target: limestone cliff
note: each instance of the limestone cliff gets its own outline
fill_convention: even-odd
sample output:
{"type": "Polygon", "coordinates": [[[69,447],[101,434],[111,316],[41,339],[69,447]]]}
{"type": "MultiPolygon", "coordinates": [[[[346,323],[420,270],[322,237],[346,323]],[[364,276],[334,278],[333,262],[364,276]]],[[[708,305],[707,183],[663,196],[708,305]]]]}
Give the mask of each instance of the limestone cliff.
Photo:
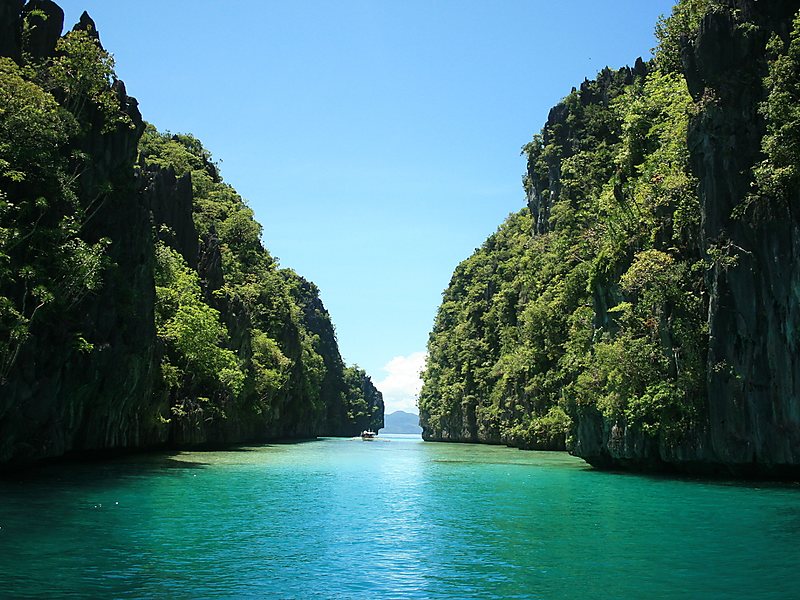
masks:
{"type": "Polygon", "coordinates": [[[72,32],[62,37],[64,12],[51,0],[3,0],[0,4],[0,294],[0,466],[87,451],[161,446],[218,445],[270,439],[355,434],[369,423],[382,422],[383,406],[379,395],[364,374],[354,395],[345,382],[352,372],[343,365],[330,319],[313,284],[279,267],[260,242],[260,228],[246,204],[221,177],[207,150],[192,136],[163,136],[143,122],[136,103],[113,73],[113,60],[102,48],[94,22],[85,12],[72,32]],[[94,61],[92,74],[79,71],[86,61],[94,61]]]}
{"type": "Polygon", "coordinates": [[[687,49],[685,66],[690,92],[705,108],[690,126],[689,141],[693,169],[699,181],[705,244],[719,246],[734,259],[727,264],[717,261],[707,275],[710,294],[708,375],[709,451],[716,461],[739,466],[760,465],[778,470],[800,464],[800,338],[800,213],[800,188],[795,186],[785,199],[773,198],[746,207],[752,192],[753,170],[763,158],[762,141],[767,131],[761,107],[766,98],[764,80],[768,76],[767,45],[773,34],[788,45],[796,2],[736,2],[735,12],[722,11],[706,15],[695,43],[687,49]]]}
{"type": "Polygon", "coordinates": [[[800,99],[800,30],[796,2],[740,0],[677,3],[672,17],[659,25],[661,44],[654,61],[615,71],[607,69],[580,86],[551,111],[542,133],[523,149],[529,157],[525,185],[528,208],[509,218],[474,255],[459,265],[445,293],[429,343],[429,358],[419,404],[425,439],[501,443],[527,448],[564,448],[599,467],[794,477],[800,469],[800,390],[797,383],[800,306],[798,259],[797,103],[800,99]]]}
{"type": "Polygon", "coordinates": [[[764,116],[770,53],[766,47],[772,38],[788,47],[797,6],[791,2],[740,1],[724,4],[706,14],[695,36],[684,45],[683,64],[687,85],[698,108],[687,133],[692,172],[697,178],[701,208],[702,252],[713,257],[706,275],[708,294],[708,343],[704,419],[678,443],[659,443],[623,423],[589,419],[578,422],[575,453],[598,465],[643,468],[675,468],[747,475],[794,476],[800,464],[800,391],[795,375],[800,367],[797,332],[800,325],[800,284],[797,203],[800,191],[795,182],[784,198],[766,197],[756,187],[754,172],[764,158],[763,140],[768,131],[764,116]]]}
{"type": "MultiPolygon", "coordinates": [[[[153,276],[152,232],[149,207],[140,193],[132,166],[137,156],[137,144],[143,125],[135,100],[127,95],[120,81],[112,88],[120,109],[131,121],[103,132],[103,118],[91,105],[83,118],[85,125],[73,144],[90,159],[83,161],[76,192],[83,199],[93,199],[91,216],[80,231],[84,241],[91,244],[103,238],[111,241],[108,252],[111,264],[98,290],[74,302],[62,314],[44,313],[31,320],[31,337],[21,347],[15,363],[2,386],[0,410],[0,461],[59,455],[71,450],[136,446],[157,443],[164,437],[152,421],[156,410],[151,399],[154,373],[153,276]],[[90,355],[76,343],[79,337],[94,347],[90,355]]],[[[53,56],[64,15],[54,3],[43,0],[30,2],[22,9],[22,3],[3,3],[1,28],[14,34],[3,38],[7,55],[17,58],[23,51],[43,61],[53,56]],[[33,14],[24,39],[21,32],[25,15],[33,14]],[[22,47],[8,42],[23,39],[22,47]]],[[[39,192],[32,181],[22,185],[5,187],[9,198],[20,199],[39,192]]],[[[14,297],[13,285],[6,279],[3,292],[14,297]]]]}

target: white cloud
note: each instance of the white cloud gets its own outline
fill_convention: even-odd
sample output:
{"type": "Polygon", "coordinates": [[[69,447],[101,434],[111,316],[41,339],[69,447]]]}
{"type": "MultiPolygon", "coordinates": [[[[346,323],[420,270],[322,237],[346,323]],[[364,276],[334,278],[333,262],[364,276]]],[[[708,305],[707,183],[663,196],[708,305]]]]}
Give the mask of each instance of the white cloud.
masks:
{"type": "Polygon", "coordinates": [[[426,352],[422,351],[405,356],[395,356],[381,369],[388,374],[374,385],[383,393],[386,414],[399,410],[408,412],[417,413],[416,400],[422,385],[420,374],[425,365],[426,352]]]}

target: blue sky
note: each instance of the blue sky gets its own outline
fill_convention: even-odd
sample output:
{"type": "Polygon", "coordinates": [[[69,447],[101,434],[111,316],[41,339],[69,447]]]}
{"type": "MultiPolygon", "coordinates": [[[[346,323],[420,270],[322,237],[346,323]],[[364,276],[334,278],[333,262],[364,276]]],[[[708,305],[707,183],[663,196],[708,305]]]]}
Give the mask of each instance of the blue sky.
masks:
{"type": "Polygon", "coordinates": [[[96,21],[104,46],[115,55],[118,75],[137,99],[144,117],[160,129],[195,134],[221,163],[223,177],[246,198],[264,228],[264,243],[280,261],[316,283],[335,323],[344,360],[364,366],[387,396],[387,410],[412,407],[417,375],[435,312],[455,266],[485,240],[509,213],[524,206],[521,179],[525,166],[519,150],[542,126],[552,105],[606,65],[616,68],[650,54],[657,17],[671,10],[671,0],[468,1],[434,0],[307,2],[187,0],[59,0],[70,28],[85,8],[96,21]]]}

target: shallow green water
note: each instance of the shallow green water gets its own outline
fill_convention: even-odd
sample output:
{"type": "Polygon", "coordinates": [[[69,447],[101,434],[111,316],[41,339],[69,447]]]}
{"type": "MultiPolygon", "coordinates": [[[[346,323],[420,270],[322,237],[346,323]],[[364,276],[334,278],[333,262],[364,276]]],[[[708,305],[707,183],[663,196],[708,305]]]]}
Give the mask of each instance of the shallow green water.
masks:
{"type": "Polygon", "coordinates": [[[139,457],[119,462],[50,468],[19,481],[0,481],[0,596],[154,597],[379,598],[788,598],[800,595],[800,489],[791,486],[737,485],[600,473],[564,454],[526,452],[496,447],[423,443],[410,437],[392,436],[390,441],[331,440],[218,452],[139,457]]]}

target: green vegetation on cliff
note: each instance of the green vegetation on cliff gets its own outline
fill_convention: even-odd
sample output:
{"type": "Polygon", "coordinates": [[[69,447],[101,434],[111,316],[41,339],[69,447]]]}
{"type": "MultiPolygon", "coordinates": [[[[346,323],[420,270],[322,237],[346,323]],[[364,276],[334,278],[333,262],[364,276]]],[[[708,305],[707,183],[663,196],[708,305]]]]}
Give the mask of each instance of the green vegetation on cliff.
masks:
{"type": "Polygon", "coordinates": [[[343,365],[332,324],[315,286],[290,270],[280,268],[261,242],[261,228],[245,201],[222,178],[210,154],[194,136],[162,134],[142,121],[135,101],[115,77],[113,58],[102,47],[91,19],[84,13],[75,29],[62,37],[63,12],[49,0],[12,3],[0,13],[3,30],[16,33],[4,42],[0,62],[0,463],[99,448],[152,446],[158,444],[230,443],[279,437],[350,435],[382,426],[383,400],[364,371],[343,365]]]}
{"type": "Polygon", "coordinates": [[[564,448],[571,420],[579,411],[599,410],[607,417],[623,416],[657,435],[684,428],[696,418],[698,392],[702,386],[702,266],[697,257],[698,205],[687,163],[686,130],[691,101],[682,78],[642,67],[638,70],[605,71],[566,98],[553,112],[544,131],[525,147],[530,171],[525,181],[532,207],[510,217],[474,255],[458,266],[444,298],[429,344],[429,361],[419,402],[429,437],[451,437],[453,429],[468,438],[536,448],[564,448]]]}
{"type": "MultiPolygon", "coordinates": [[[[59,57],[51,61],[38,61],[33,58],[21,65],[6,57],[0,57],[0,384],[4,384],[17,362],[22,348],[37,323],[45,323],[74,308],[101,284],[100,272],[108,265],[106,250],[108,238],[89,239],[81,233],[98,208],[99,198],[81,197],[76,182],[86,167],[87,156],[80,151],[88,127],[87,114],[91,108],[101,113],[101,127],[109,128],[126,118],[118,108],[112,114],[106,111],[108,98],[113,96],[110,85],[113,62],[84,31],[74,31],[58,42],[59,57]],[[74,68],[87,59],[98,67],[73,78],[74,68]]],[[[82,338],[80,328],[71,332],[77,344],[82,338]]]]}
{"type": "Polygon", "coordinates": [[[209,428],[211,422],[235,416],[238,421],[261,423],[265,431],[312,435],[319,433],[350,435],[381,422],[382,404],[374,393],[360,385],[370,380],[360,371],[358,393],[353,393],[350,379],[357,370],[346,370],[341,360],[329,316],[319,300],[319,289],[290,270],[282,270],[261,243],[261,228],[243,199],[222,178],[208,151],[191,135],[161,134],[148,125],[140,142],[140,162],[147,173],[164,170],[191,181],[192,212],[179,218],[169,211],[155,213],[160,241],[156,253],[156,321],[161,357],[160,386],[170,398],[171,413],[164,418],[191,421],[190,432],[209,428]]]}
{"type": "Polygon", "coordinates": [[[791,35],[788,43],[775,33],[771,36],[766,49],[770,56],[769,73],[765,80],[766,96],[759,109],[766,122],[766,133],[762,141],[762,149],[765,159],[755,167],[755,178],[760,192],[757,197],[766,197],[790,205],[800,186],[800,11],[793,21],[791,35]]]}
{"type": "MultiPolygon", "coordinates": [[[[641,466],[725,461],[725,447],[708,448],[709,394],[713,374],[732,369],[709,353],[709,322],[713,325],[720,291],[713,273],[732,271],[761,238],[756,231],[734,247],[726,234],[709,236],[712,191],[729,189],[736,199],[727,217],[757,224],[759,197],[790,204],[797,201],[799,21],[789,39],[784,5],[760,12],[748,2],[734,9],[721,2],[682,0],[656,28],[660,44],[653,61],[617,71],[603,70],[595,81],[587,81],[551,110],[545,129],[523,148],[529,162],[524,184],[529,206],[511,217],[474,254],[458,266],[446,291],[431,334],[419,405],[425,439],[479,441],[542,449],[567,448],[597,464],[641,466]],[[749,105],[764,117],[761,161],[748,167],[746,193],[732,187],[721,171],[708,174],[697,168],[697,156],[715,142],[691,142],[704,127],[717,136],[711,125],[721,112],[721,95],[755,81],[760,100],[749,105]],[[690,90],[684,64],[694,47],[718,51],[707,39],[726,36],[726,42],[739,45],[737,59],[749,75],[690,90]]],[[[708,162],[716,167],[733,142],[752,152],[745,136],[763,125],[757,121],[741,133],[733,133],[708,162]]],[[[754,458],[753,448],[745,461],[793,461],[785,456],[754,458]]],[[[779,319],[793,319],[791,310],[775,321],[777,338],[786,329],[779,319]]],[[[797,428],[778,416],[776,428],[797,428]]],[[[715,68],[706,56],[702,68],[715,68]]]]}

